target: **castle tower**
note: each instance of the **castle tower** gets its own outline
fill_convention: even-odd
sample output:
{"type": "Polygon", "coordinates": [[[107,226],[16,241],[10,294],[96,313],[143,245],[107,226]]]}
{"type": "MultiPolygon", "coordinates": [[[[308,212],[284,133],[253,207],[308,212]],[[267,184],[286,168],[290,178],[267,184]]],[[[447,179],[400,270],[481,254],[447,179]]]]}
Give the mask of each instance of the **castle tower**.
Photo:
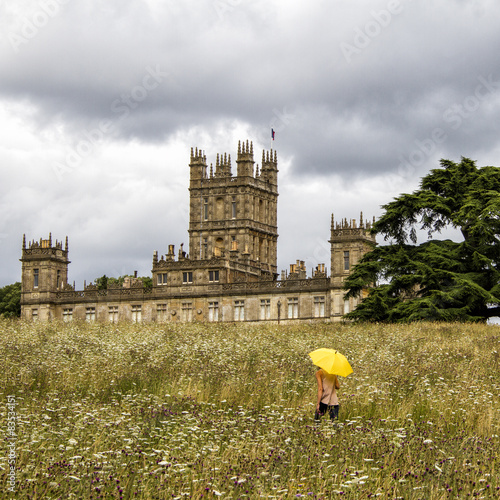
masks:
{"type": "Polygon", "coordinates": [[[277,152],[263,152],[263,161],[260,173],[258,167],[254,169],[253,143],[248,141],[238,144],[236,176],[231,173],[231,156],[225,153],[216,155],[215,170],[210,165],[210,175],[206,174],[206,158],[197,149],[191,153],[189,247],[189,258],[202,261],[214,257],[228,257],[233,263],[238,262],[240,270],[244,266],[245,272],[255,276],[266,274],[275,275],[277,271],[277,172],[277,152]]]}
{"type": "Polygon", "coordinates": [[[335,222],[333,214],[331,220],[331,237],[329,241],[331,248],[331,268],[332,304],[332,315],[342,315],[352,310],[357,305],[358,300],[350,299],[350,301],[344,301],[343,296],[345,292],[342,288],[345,278],[351,273],[353,268],[363,256],[366,253],[372,250],[376,245],[375,235],[371,233],[371,223],[367,221],[363,223],[363,215],[361,212],[359,224],[353,219],[349,220],[345,219],[339,222],[335,222]]]}
{"type": "Polygon", "coordinates": [[[22,263],[21,308],[21,317],[25,319],[32,319],[49,320],[54,318],[54,301],[57,291],[62,289],[67,284],[68,274],[68,240],[67,236],[64,248],[62,242],[56,241],[53,246],[52,237],[50,233],[48,239],[30,242],[26,247],[26,238],[23,234],[22,263]]]}

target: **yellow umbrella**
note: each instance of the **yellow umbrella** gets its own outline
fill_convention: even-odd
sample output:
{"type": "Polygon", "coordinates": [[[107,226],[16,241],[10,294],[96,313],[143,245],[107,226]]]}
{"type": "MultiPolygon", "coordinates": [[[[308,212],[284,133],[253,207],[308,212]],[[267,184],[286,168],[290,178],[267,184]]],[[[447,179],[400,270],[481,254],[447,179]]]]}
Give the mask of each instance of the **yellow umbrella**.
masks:
{"type": "Polygon", "coordinates": [[[353,371],[348,361],[344,355],[333,349],[325,348],[321,348],[309,353],[309,354],[314,364],[318,366],[330,374],[340,375],[345,377],[352,373],[353,371]]]}

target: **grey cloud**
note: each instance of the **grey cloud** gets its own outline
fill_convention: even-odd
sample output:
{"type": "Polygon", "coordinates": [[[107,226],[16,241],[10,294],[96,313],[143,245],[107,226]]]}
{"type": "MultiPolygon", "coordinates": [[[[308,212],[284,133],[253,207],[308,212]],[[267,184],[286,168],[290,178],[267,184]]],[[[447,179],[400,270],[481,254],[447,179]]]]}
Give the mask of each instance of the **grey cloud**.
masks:
{"type": "MultiPolygon", "coordinates": [[[[497,52],[500,40],[497,24],[500,5],[491,1],[372,1],[323,0],[307,5],[303,2],[233,0],[193,1],[93,1],[65,3],[14,50],[12,34],[22,36],[41,8],[39,2],[2,5],[0,104],[11,121],[13,115],[27,135],[38,139],[0,148],[1,203],[8,208],[0,233],[12,236],[22,227],[36,239],[49,231],[71,233],[72,261],[80,260],[78,276],[98,261],[104,267],[126,255],[120,268],[136,261],[146,262],[154,247],[187,240],[186,213],[176,213],[176,205],[187,200],[189,146],[205,148],[212,162],[217,152],[236,153],[235,131],[243,130],[260,147],[277,149],[281,165],[280,228],[279,252],[288,263],[291,228],[301,227],[286,214],[295,207],[289,185],[314,185],[325,212],[337,211],[328,197],[342,200],[346,211],[358,212],[356,200],[359,190],[384,178],[394,191],[411,186],[443,157],[457,159],[464,154],[489,164],[497,163],[500,92],[493,86],[476,96],[481,80],[500,81],[497,52]],[[53,173],[53,163],[62,163],[90,136],[97,142],[58,182],[53,173]],[[132,144],[138,149],[156,148],[168,157],[144,161],[116,153],[132,144]],[[164,185],[155,202],[140,204],[134,197],[134,187],[144,181],[147,186],[164,185]],[[349,196],[321,193],[321,186],[340,180],[349,196]],[[125,216],[141,227],[131,247],[125,216]],[[157,211],[162,230],[149,218],[148,209],[157,211]],[[84,206],[100,206],[83,220],[84,206]],[[100,135],[96,132],[105,120],[110,129],[100,135]],[[34,217],[33,199],[44,205],[34,217]],[[275,143],[270,142],[270,128],[277,130],[275,143]],[[101,251],[91,240],[92,236],[103,243],[101,251]],[[183,198],[173,199],[172,192],[184,192],[183,198]]],[[[364,196],[372,213],[398,193],[373,190],[374,197],[364,196]]],[[[319,222],[307,229],[320,236],[329,231],[319,222]]],[[[18,259],[18,252],[9,247],[9,259],[18,259]]],[[[299,220],[310,218],[310,213],[293,215],[299,220]]]]}

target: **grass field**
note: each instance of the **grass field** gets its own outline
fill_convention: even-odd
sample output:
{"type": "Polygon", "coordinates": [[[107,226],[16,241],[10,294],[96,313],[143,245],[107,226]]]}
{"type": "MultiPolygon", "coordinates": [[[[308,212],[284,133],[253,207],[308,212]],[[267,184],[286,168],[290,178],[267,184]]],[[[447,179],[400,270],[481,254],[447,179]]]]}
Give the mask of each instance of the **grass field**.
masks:
{"type": "Polygon", "coordinates": [[[188,325],[148,324],[32,324],[0,320],[0,331],[3,452],[0,458],[2,498],[73,499],[142,498],[370,498],[395,499],[500,498],[500,326],[453,324],[371,325],[256,325],[192,324],[188,325]],[[347,356],[355,373],[340,379],[340,419],[336,425],[324,418],[318,426],[313,420],[316,391],[315,370],[307,354],[318,347],[334,347],[347,356]]]}

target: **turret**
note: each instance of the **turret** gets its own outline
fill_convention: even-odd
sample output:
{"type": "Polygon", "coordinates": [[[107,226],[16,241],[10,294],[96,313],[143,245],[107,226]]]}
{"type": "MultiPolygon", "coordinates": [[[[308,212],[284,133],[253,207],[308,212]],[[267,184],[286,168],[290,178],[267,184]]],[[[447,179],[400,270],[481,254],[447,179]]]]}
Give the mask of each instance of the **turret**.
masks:
{"type": "Polygon", "coordinates": [[[355,219],[344,219],[339,222],[335,222],[333,213],[331,219],[331,237],[330,241],[331,247],[331,279],[339,286],[364,254],[373,249],[376,244],[375,234],[372,234],[371,230],[372,224],[368,221],[363,221],[363,215],[361,211],[359,225],[355,219]]]}
{"type": "Polygon", "coordinates": [[[361,212],[359,225],[354,218],[350,220],[344,219],[339,222],[335,222],[333,213],[331,217],[331,237],[329,241],[331,245],[331,271],[330,282],[332,287],[331,302],[331,316],[336,320],[354,309],[359,303],[362,297],[344,299],[345,291],[342,289],[344,281],[351,272],[354,267],[365,254],[373,249],[376,245],[375,235],[371,231],[372,223],[363,220],[363,215],[361,212]]]}
{"type": "Polygon", "coordinates": [[[190,164],[190,185],[196,184],[207,177],[207,168],[206,157],[201,149],[195,148],[194,152],[192,147],[191,149],[190,164]]]}
{"type": "Polygon", "coordinates": [[[216,162],[215,177],[229,177],[232,175],[231,170],[231,156],[225,153],[223,154],[217,154],[216,158],[216,162]]]}
{"type": "Polygon", "coordinates": [[[253,143],[246,140],[246,146],[244,141],[243,144],[239,140],[238,147],[238,153],[236,162],[237,164],[237,177],[253,177],[254,173],[253,145],[253,143]]]}
{"type": "Polygon", "coordinates": [[[26,238],[23,234],[22,263],[22,290],[21,299],[22,317],[26,319],[49,319],[54,317],[53,299],[55,294],[67,285],[68,273],[68,241],[67,236],[64,249],[63,243],[56,240],[55,244],[52,243],[52,236],[50,233],[48,238],[30,242],[26,246],[26,238]]]}
{"type": "Polygon", "coordinates": [[[263,150],[262,159],[261,174],[261,178],[269,183],[274,186],[277,186],[277,176],[278,172],[277,163],[277,153],[271,149],[270,151],[263,150]]]}

